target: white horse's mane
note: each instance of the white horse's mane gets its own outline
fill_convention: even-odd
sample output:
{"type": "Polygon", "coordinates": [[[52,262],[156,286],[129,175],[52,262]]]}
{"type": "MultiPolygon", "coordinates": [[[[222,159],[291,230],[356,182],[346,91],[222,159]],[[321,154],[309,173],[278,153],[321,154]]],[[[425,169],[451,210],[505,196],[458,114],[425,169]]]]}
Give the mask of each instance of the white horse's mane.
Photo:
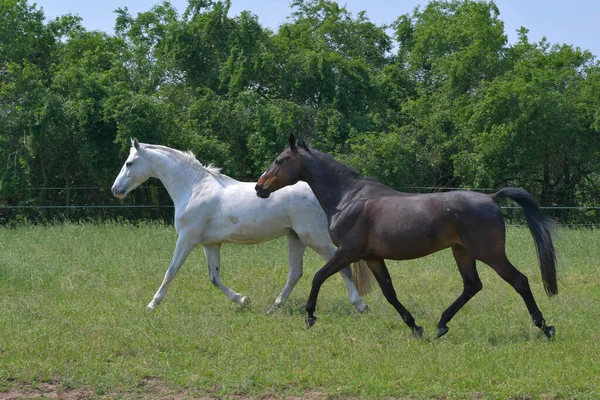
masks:
{"type": "Polygon", "coordinates": [[[143,149],[155,150],[161,152],[174,156],[179,159],[192,168],[200,168],[211,175],[225,186],[234,183],[238,183],[238,181],[222,173],[221,172],[221,168],[213,165],[214,164],[205,165],[198,161],[195,155],[192,151],[182,151],[165,146],[152,144],[140,144],[143,149]]]}

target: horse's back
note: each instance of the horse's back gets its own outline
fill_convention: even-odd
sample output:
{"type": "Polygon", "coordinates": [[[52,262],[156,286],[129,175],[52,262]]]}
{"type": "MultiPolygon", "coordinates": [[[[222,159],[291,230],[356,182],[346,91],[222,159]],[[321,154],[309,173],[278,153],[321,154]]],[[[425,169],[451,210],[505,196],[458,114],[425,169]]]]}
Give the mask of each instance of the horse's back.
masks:
{"type": "Polygon", "coordinates": [[[457,238],[453,228],[452,217],[444,208],[444,202],[432,197],[412,196],[397,196],[393,195],[367,200],[364,205],[365,209],[365,229],[370,232],[368,248],[383,258],[400,259],[411,259],[418,258],[450,246],[457,238]]]}
{"type": "Polygon", "coordinates": [[[327,235],[327,229],[325,216],[308,185],[304,184],[287,187],[275,193],[267,199],[262,199],[256,196],[254,188],[255,184],[250,182],[239,182],[211,192],[204,197],[200,196],[196,199],[196,203],[190,211],[199,215],[206,215],[206,223],[202,234],[204,243],[224,243],[253,244],[271,240],[298,231],[307,231],[320,230],[327,235]],[[207,213],[203,208],[211,211],[207,213]]]}
{"type": "Polygon", "coordinates": [[[430,194],[409,194],[403,193],[381,196],[368,199],[364,202],[363,228],[370,232],[367,246],[383,258],[404,259],[418,258],[457,244],[471,243],[476,236],[504,236],[504,222],[499,207],[494,203],[489,195],[467,191],[450,192],[430,194]]]}

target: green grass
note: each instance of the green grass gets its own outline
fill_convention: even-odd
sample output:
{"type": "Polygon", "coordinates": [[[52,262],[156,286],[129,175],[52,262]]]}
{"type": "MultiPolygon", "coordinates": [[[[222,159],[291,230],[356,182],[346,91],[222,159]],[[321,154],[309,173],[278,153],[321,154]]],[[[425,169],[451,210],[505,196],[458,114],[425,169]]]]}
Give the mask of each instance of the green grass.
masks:
{"type": "Polygon", "coordinates": [[[600,232],[595,230],[560,230],[555,242],[560,258],[559,295],[549,300],[543,291],[532,240],[525,228],[509,227],[508,254],[515,265],[528,276],[535,296],[547,322],[556,326],[557,338],[550,342],[535,328],[520,297],[487,266],[478,265],[484,289],[456,315],[446,336],[435,340],[436,325],[441,313],[460,293],[462,282],[449,250],[408,262],[388,262],[399,298],[425,329],[424,339],[416,340],[378,290],[365,299],[372,311],[358,315],[349,303],[341,278],[335,276],[323,285],[316,314],[319,319],[311,330],[304,330],[304,305],[313,273],[323,265],[319,257],[309,249],[305,257],[305,273],[284,308],[273,315],[264,314],[282,289],[287,273],[285,240],[254,246],[223,245],[222,274],[225,284],[251,298],[251,308],[240,309],[210,283],[202,249],[195,249],[170,287],[162,304],[151,314],[144,309],[161,282],[169,262],[176,237],[173,227],[151,224],[139,226],[113,223],[104,225],[25,226],[14,229],[0,229],[0,393],[25,387],[33,390],[49,382],[63,390],[87,389],[99,397],[142,396],[149,382],[157,382],[163,390],[194,396],[286,396],[450,398],[600,398],[600,285],[600,232]]]}

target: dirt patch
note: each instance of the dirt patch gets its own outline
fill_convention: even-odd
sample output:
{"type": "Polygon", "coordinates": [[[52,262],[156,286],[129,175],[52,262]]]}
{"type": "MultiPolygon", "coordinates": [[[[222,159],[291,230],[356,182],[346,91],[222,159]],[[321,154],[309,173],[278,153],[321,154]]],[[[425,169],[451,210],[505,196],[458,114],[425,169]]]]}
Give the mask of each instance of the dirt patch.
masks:
{"type": "MultiPolygon", "coordinates": [[[[43,383],[35,385],[13,383],[11,389],[0,393],[0,400],[45,399],[77,400],[82,399],[98,399],[102,400],[117,399],[124,399],[128,400],[139,399],[180,400],[188,399],[201,400],[210,400],[226,398],[232,400],[277,400],[283,397],[270,394],[251,396],[237,395],[221,396],[210,393],[218,389],[211,390],[189,389],[172,389],[157,377],[144,377],[134,390],[121,392],[117,391],[100,394],[91,389],[81,389],[65,388],[56,383],[43,383]]],[[[328,398],[324,393],[317,391],[307,391],[303,396],[282,396],[290,400],[311,399],[315,400],[328,398]]]]}
{"type": "Polygon", "coordinates": [[[159,378],[153,377],[147,377],[142,379],[135,389],[127,391],[110,391],[107,393],[97,393],[92,388],[82,389],[65,388],[58,384],[54,383],[43,383],[34,385],[22,384],[13,384],[11,389],[4,392],[0,392],[0,400],[45,399],[77,400],[82,399],[99,399],[103,400],[116,399],[145,399],[149,398],[167,400],[198,399],[207,400],[212,398],[209,396],[205,396],[197,391],[189,390],[173,390],[166,385],[159,378]]]}
{"type": "Polygon", "coordinates": [[[0,400],[33,399],[39,398],[72,400],[87,399],[94,396],[94,392],[89,389],[78,389],[62,388],[60,385],[52,383],[42,383],[34,387],[30,385],[14,385],[12,389],[6,392],[0,392],[0,400]]]}

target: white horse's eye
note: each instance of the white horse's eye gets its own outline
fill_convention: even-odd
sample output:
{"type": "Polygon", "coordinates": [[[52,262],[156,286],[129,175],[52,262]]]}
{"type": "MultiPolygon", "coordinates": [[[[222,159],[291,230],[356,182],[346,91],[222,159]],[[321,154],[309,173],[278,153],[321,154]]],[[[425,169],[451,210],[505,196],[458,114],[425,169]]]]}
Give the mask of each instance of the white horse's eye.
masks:
{"type": "Polygon", "coordinates": [[[132,167],[130,166],[134,163],[130,162],[127,162],[126,165],[128,167],[132,167]]]}

